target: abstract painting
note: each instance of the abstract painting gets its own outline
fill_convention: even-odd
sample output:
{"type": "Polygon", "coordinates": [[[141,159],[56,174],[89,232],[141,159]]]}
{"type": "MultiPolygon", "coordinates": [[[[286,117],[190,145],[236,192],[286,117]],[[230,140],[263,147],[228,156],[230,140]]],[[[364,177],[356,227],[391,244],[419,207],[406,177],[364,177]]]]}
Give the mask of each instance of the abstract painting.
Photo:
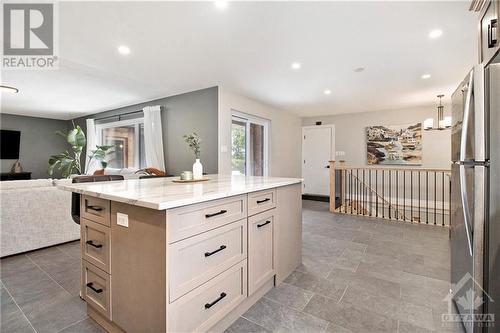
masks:
{"type": "Polygon", "coordinates": [[[371,126],[366,128],[367,150],[367,160],[368,164],[394,165],[422,165],[422,123],[415,123],[417,124],[403,125],[371,126]]]}

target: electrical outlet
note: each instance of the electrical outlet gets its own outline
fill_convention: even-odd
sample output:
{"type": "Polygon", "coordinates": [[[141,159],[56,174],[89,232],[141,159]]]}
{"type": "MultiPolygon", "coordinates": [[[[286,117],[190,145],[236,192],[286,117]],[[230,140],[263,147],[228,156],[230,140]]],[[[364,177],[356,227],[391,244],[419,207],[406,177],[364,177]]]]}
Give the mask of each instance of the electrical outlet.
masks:
{"type": "Polygon", "coordinates": [[[118,225],[129,228],[128,227],[129,225],[128,220],[128,215],[126,214],[121,213],[117,213],[117,225],[118,225]]]}

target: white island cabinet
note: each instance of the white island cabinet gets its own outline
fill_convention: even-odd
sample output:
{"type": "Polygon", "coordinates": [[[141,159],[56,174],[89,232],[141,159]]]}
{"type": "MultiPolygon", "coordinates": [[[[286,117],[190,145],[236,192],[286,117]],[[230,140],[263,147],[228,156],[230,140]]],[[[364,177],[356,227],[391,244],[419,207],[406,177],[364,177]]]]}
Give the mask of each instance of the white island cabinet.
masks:
{"type": "Polygon", "coordinates": [[[88,314],[109,332],[222,332],[270,289],[282,282],[301,262],[302,219],[301,214],[301,179],[209,175],[210,181],[188,184],[173,183],[172,178],[164,178],[64,185],[59,188],[81,194],[81,223],[82,297],[86,300],[88,314]]]}

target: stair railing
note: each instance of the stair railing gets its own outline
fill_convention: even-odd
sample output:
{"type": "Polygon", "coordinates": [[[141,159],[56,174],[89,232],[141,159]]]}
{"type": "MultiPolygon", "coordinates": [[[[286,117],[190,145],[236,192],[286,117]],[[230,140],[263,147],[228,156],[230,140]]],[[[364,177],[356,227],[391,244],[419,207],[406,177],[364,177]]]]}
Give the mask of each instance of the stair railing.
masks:
{"type": "Polygon", "coordinates": [[[378,167],[346,167],[343,161],[335,165],[335,161],[330,161],[330,211],[339,213],[369,216],[393,220],[440,225],[449,225],[450,213],[450,170],[442,169],[378,167]]]}

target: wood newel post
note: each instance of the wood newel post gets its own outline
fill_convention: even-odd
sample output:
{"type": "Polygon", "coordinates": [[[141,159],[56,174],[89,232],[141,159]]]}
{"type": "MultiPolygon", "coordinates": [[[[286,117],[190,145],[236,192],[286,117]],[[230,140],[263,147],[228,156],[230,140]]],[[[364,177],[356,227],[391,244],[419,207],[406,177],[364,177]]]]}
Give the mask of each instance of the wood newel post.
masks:
{"type": "Polygon", "coordinates": [[[330,211],[334,213],[336,208],[335,205],[335,161],[329,161],[330,173],[330,211]]]}

